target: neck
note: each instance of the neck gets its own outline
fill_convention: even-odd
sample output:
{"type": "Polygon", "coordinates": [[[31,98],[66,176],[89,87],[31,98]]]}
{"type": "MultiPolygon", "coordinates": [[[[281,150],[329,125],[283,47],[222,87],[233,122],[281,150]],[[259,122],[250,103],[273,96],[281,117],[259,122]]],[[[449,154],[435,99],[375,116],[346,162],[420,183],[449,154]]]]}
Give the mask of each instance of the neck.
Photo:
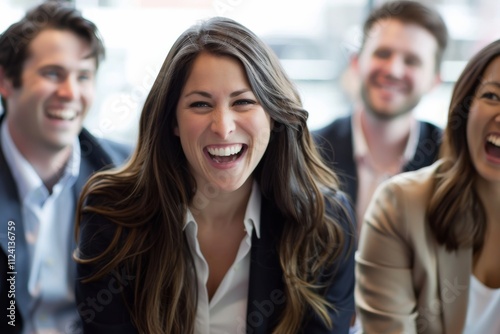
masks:
{"type": "Polygon", "coordinates": [[[399,161],[403,154],[409,138],[412,122],[412,118],[411,114],[403,115],[391,120],[383,120],[379,119],[365,111],[361,111],[360,115],[361,123],[361,127],[369,150],[371,155],[375,160],[387,163],[394,163],[399,161]]]}
{"type": "Polygon", "coordinates": [[[13,142],[20,154],[27,160],[34,169],[50,193],[53,187],[61,177],[72,152],[72,146],[67,146],[60,149],[49,149],[41,145],[39,146],[33,146],[23,140],[23,136],[18,134],[9,127],[9,131],[13,142]]]}
{"type": "Polygon", "coordinates": [[[500,183],[489,182],[481,178],[479,178],[475,186],[479,197],[485,209],[487,217],[489,222],[494,222],[500,224],[500,220],[499,222],[498,219],[493,219],[496,217],[500,217],[500,183]]]}
{"type": "Polygon", "coordinates": [[[229,193],[220,191],[217,196],[208,196],[204,195],[202,189],[208,189],[202,185],[198,187],[192,203],[190,209],[198,224],[207,225],[218,228],[222,228],[227,227],[233,224],[239,224],[243,222],[246,209],[252,190],[252,180],[250,177],[240,188],[235,191],[229,193]]]}
{"type": "Polygon", "coordinates": [[[71,153],[71,147],[69,147],[64,150],[56,153],[51,156],[45,156],[43,157],[38,155],[33,157],[29,161],[35,170],[42,180],[47,189],[51,192],[53,187],[59,180],[63,174],[71,153]]]}

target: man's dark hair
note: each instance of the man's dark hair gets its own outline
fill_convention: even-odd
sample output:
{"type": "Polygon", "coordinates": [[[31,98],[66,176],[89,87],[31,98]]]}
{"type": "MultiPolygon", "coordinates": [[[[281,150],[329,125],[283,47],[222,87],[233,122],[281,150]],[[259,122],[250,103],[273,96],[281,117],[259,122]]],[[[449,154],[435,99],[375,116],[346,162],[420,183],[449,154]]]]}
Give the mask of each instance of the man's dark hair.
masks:
{"type": "MultiPolygon", "coordinates": [[[[89,58],[95,58],[97,68],[99,63],[104,57],[105,52],[103,43],[98,30],[94,23],[82,17],[81,12],[75,9],[72,5],[67,2],[58,0],[49,0],[30,10],[26,14],[21,20],[13,24],[0,35],[0,66],[4,71],[4,75],[12,81],[14,87],[18,88],[22,85],[21,78],[24,63],[29,55],[29,45],[38,35],[42,31],[48,29],[66,30],[72,32],[85,40],[89,43],[91,50],[89,58]]],[[[6,102],[3,96],[1,101],[5,114],[7,111],[6,102]]]]}
{"type": "Polygon", "coordinates": [[[392,19],[398,20],[405,24],[412,23],[422,27],[434,36],[437,42],[438,46],[436,57],[436,71],[440,70],[440,66],[448,41],[448,32],[444,21],[440,14],[434,9],[414,1],[401,0],[403,1],[391,1],[384,4],[370,13],[363,26],[363,35],[362,48],[363,48],[373,26],[381,20],[392,19]]]}

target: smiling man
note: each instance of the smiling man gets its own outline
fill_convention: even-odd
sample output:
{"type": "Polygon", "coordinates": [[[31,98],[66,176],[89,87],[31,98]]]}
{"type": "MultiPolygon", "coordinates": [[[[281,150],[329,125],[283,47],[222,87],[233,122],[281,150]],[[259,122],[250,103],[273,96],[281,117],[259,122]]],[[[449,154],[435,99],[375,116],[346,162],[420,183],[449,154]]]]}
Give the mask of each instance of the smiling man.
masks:
{"type": "Polygon", "coordinates": [[[96,70],[104,55],[104,48],[95,25],[82,17],[80,13],[64,2],[48,1],[28,12],[24,18],[10,26],[0,37],[0,92],[4,114],[0,116],[0,307],[10,315],[0,322],[0,333],[77,333],[80,329],[74,294],[75,266],[71,258],[74,247],[73,226],[77,198],[87,179],[94,171],[120,163],[129,155],[129,149],[118,144],[96,139],[81,126],[94,97],[96,70]],[[14,281],[14,291],[5,284],[8,278],[14,281]]]}
{"type": "Polygon", "coordinates": [[[413,117],[412,112],[423,96],[440,82],[439,70],[441,61],[447,42],[447,31],[444,21],[436,11],[414,1],[393,1],[385,4],[372,12],[364,24],[362,45],[359,53],[353,59],[353,65],[360,82],[360,98],[352,115],[338,119],[326,127],[317,131],[315,135],[324,157],[341,178],[346,191],[355,205],[359,231],[365,210],[376,188],[382,181],[400,172],[414,170],[431,164],[437,157],[441,135],[441,130],[432,124],[417,120],[413,117]]]}

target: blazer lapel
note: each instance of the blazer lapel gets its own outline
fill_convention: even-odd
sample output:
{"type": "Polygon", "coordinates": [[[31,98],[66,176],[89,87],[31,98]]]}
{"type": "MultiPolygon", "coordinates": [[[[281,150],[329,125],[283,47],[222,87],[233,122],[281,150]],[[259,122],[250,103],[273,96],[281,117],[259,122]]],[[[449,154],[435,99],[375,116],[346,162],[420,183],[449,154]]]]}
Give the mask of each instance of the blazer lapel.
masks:
{"type": "MultiPolygon", "coordinates": [[[[75,206],[75,211],[82,190],[85,184],[93,173],[107,166],[112,166],[114,163],[111,158],[102,148],[100,143],[84,128],[83,128],[79,136],[80,147],[81,151],[81,158],[79,174],[77,179],[73,188],[73,194],[76,205],[75,206]]],[[[76,267],[72,258],[72,256],[68,257],[69,264],[68,267],[68,277],[71,282],[76,275],[76,267]]],[[[77,248],[74,229],[71,229],[71,235],[68,236],[68,240],[70,247],[69,249],[73,251],[77,248]]],[[[76,215],[73,221],[76,222],[76,215]]]]}
{"type": "Polygon", "coordinates": [[[472,264],[472,249],[467,249],[459,250],[455,252],[449,252],[442,246],[437,246],[437,263],[439,282],[439,290],[442,307],[444,333],[453,334],[462,332],[465,325],[466,316],[469,292],[470,279],[472,264]]]}
{"type": "MultiPolygon", "coordinates": [[[[0,147],[0,244],[1,252],[6,256],[1,256],[0,263],[0,276],[2,280],[0,284],[2,296],[0,298],[0,306],[9,302],[7,298],[7,285],[2,283],[12,275],[7,275],[8,272],[16,272],[16,286],[21,288],[16,289],[16,303],[24,307],[29,303],[31,299],[26,288],[22,288],[28,284],[30,262],[22,218],[21,206],[18,196],[18,191],[11,172],[8,166],[2,149],[0,147]],[[14,270],[7,266],[9,255],[15,256],[15,265],[14,270]],[[9,237],[15,237],[15,244],[13,250],[9,252],[9,237]],[[9,235],[8,225],[9,221],[13,221],[15,230],[11,230],[12,234],[9,235]]],[[[22,326],[22,318],[18,317],[16,323],[22,326]]]]}
{"type": "Polygon", "coordinates": [[[21,209],[18,198],[17,187],[13,181],[13,177],[6,161],[2,150],[0,148],[0,225],[2,228],[0,232],[0,244],[3,251],[7,254],[8,244],[7,225],[9,221],[13,221],[15,223],[16,247],[19,240],[16,239],[21,237],[22,235],[19,230],[22,226],[21,221],[21,209]]]}
{"type": "Polygon", "coordinates": [[[442,134],[442,130],[435,126],[422,121],[418,121],[420,130],[416,149],[414,155],[411,160],[406,163],[402,171],[404,172],[416,170],[430,165],[437,160],[438,156],[442,134]]]}
{"type": "Polygon", "coordinates": [[[264,334],[272,332],[281,313],[285,302],[285,294],[283,280],[283,273],[281,269],[278,252],[279,238],[281,235],[283,219],[278,213],[276,209],[270,206],[269,202],[262,198],[261,219],[261,237],[257,239],[255,231],[252,238],[250,273],[249,286],[247,309],[247,333],[258,334],[264,334]]]}
{"type": "Polygon", "coordinates": [[[352,203],[356,203],[357,195],[357,170],[354,158],[352,127],[352,115],[348,115],[337,119],[332,123],[326,127],[318,130],[313,133],[317,145],[323,158],[330,168],[335,171],[340,179],[343,191],[347,193],[352,203]]]}
{"type": "Polygon", "coordinates": [[[78,197],[83,187],[91,174],[106,167],[112,167],[115,163],[102,147],[100,142],[95,138],[84,128],[83,128],[79,136],[81,151],[81,164],[78,178],[75,185],[75,190],[78,197]]]}
{"type": "Polygon", "coordinates": [[[329,140],[333,148],[333,157],[335,162],[332,166],[333,170],[338,174],[342,182],[342,189],[349,195],[349,199],[355,204],[357,200],[357,189],[358,185],[357,178],[357,169],[354,157],[354,148],[352,128],[352,115],[339,119],[335,124],[334,135],[336,136],[329,139],[329,140]]]}

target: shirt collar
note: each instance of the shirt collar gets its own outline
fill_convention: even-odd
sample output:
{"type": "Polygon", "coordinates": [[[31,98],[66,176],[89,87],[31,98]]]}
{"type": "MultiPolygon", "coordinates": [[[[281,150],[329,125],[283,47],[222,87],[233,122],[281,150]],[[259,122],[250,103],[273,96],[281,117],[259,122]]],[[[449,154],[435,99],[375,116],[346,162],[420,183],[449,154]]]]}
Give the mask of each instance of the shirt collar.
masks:
{"type": "MultiPolygon", "coordinates": [[[[261,203],[261,195],[260,188],[256,181],[253,181],[252,190],[249,200],[247,204],[244,220],[245,231],[250,238],[252,237],[252,233],[255,228],[257,238],[260,238],[260,225],[261,203]]],[[[197,234],[197,225],[195,219],[188,207],[186,217],[186,221],[184,225],[183,230],[187,229],[189,225],[194,225],[194,229],[188,229],[196,234],[197,234]]]]}
{"type": "Polygon", "coordinates": [[[34,191],[43,185],[42,181],[32,166],[21,154],[13,142],[9,132],[6,120],[3,120],[1,130],[2,148],[6,161],[9,166],[15,182],[17,185],[20,199],[22,200],[26,198],[28,194],[34,191]]]}
{"type": "Polygon", "coordinates": [[[362,130],[360,112],[354,112],[354,113],[351,119],[352,134],[354,155],[357,158],[361,158],[367,156],[369,152],[368,148],[364,134],[362,130]]]}
{"type": "MultiPolygon", "coordinates": [[[[7,126],[7,121],[3,121],[0,129],[1,141],[1,148],[12,173],[14,180],[17,185],[20,199],[23,200],[30,194],[41,187],[45,188],[41,179],[33,167],[22,155],[17,148],[13,141],[7,126]]],[[[80,146],[78,137],[76,137],[73,144],[72,153],[69,160],[66,165],[63,175],[54,188],[61,188],[69,182],[71,186],[76,180],[78,178],[81,158],[80,153],[80,146]]]]}
{"type": "Polygon", "coordinates": [[[420,122],[416,121],[413,117],[412,120],[408,141],[403,155],[404,163],[406,163],[412,160],[416,153],[417,148],[419,139],[420,131],[420,122]]]}
{"type": "MultiPolygon", "coordinates": [[[[369,152],[367,142],[366,144],[366,139],[362,130],[361,121],[361,112],[354,112],[352,117],[351,124],[353,136],[353,143],[354,157],[359,160],[360,159],[364,159],[369,156],[369,152]]],[[[406,147],[402,157],[402,165],[406,164],[409,161],[413,158],[416,152],[417,147],[419,138],[420,127],[420,123],[413,118],[412,118],[409,135],[406,147]]]]}
{"type": "Polygon", "coordinates": [[[252,236],[252,230],[255,229],[256,235],[260,239],[260,228],[261,206],[261,196],[260,187],[254,179],[253,183],[252,190],[247,206],[245,214],[244,222],[245,228],[250,237],[252,236]]]}

